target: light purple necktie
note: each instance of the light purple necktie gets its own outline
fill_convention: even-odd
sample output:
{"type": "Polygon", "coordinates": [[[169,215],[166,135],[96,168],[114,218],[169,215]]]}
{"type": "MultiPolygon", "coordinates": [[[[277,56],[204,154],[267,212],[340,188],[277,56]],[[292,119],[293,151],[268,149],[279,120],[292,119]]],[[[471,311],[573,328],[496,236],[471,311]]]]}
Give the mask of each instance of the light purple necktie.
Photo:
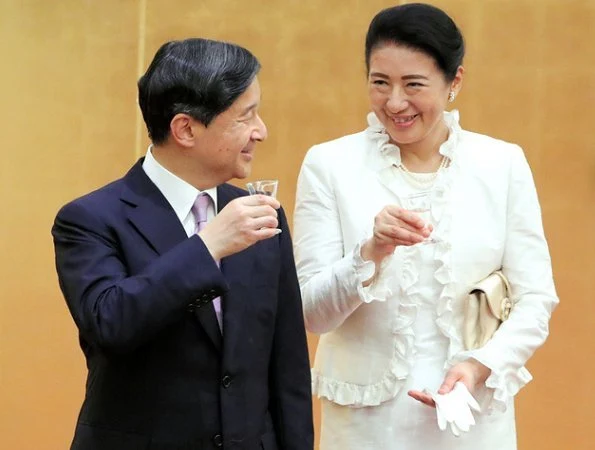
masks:
{"type": "MultiPolygon", "coordinates": [[[[207,225],[207,213],[209,205],[212,203],[211,197],[207,193],[202,193],[197,196],[192,209],[196,222],[195,232],[198,233],[207,225]]],[[[220,329],[223,327],[222,320],[221,299],[218,297],[213,300],[213,304],[219,325],[220,329]]],[[[219,261],[216,261],[216,262],[219,267],[219,261]]]]}

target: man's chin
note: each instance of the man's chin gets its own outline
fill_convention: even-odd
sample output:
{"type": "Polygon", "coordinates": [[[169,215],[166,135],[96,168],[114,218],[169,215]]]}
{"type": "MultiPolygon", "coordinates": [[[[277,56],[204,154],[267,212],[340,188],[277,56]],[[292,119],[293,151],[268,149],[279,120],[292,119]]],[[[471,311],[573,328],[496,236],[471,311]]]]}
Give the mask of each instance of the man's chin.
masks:
{"type": "Polygon", "coordinates": [[[251,167],[245,167],[235,171],[233,178],[239,179],[242,180],[247,178],[251,175],[251,171],[252,173],[251,167]]]}

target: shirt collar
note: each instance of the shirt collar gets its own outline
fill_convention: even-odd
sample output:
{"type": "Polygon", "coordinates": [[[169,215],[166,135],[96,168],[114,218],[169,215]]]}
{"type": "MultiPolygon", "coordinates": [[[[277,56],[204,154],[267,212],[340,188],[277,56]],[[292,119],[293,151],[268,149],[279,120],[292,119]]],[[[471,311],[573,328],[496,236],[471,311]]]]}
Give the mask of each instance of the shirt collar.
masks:
{"type": "Polygon", "coordinates": [[[217,188],[215,187],[202,191],[197,189],[173,173],[169,171],[156,160],[152,154],[152,144],[147,150],[142,167],[149,178],[158,188],[172,207],[180,221],[183,222],[189,213],[198,195],[202,192],[208,193],[212,200],[216,212],[217,210],[217,188]]]}

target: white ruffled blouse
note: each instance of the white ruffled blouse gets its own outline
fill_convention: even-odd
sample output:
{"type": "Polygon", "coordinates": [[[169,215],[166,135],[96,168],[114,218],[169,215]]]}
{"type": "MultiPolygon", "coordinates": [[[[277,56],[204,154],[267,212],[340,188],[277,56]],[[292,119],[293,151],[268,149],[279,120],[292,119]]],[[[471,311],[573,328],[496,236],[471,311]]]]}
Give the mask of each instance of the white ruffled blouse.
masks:
{"type": "MultiPolygon", "coordinates": [[[[417,309],[412,299],[418,294],[418,269],[412,248],[398,247],[394,254],[384,260],[373,283],[366,288],[361,285],[374,274],[374,263],[361,260],[360,245],[371,236],[374,217],[386,204],[399,204],[401,195],[394,180],[394,166],[401,164],[400,152],[374,114],[370,112],[366,131],[315,146],[306,155],[299,177],[294,218],[294,246],[303,299],[306,325],[310,331],[321,334],[312,375],[314,393],[340,405],[355,407],[374,406],[394,398],[403,386],[415,357],[413,327],[417,309]]],[[[521,149],[515,145],[463,130],[459,126],[458,111],[443,115],[450,134],[438,151],[450,160],[449,167],[439,172],[431,190],[435,245],[435,279],[442,288],[436,307],[436,326],[449,341],[445,370],[460,361],[474,357],[492,370],[482,392],[477,393],[487,411],[494,408],[504,411],[511,398],[532,378],[523,365],[547,337],[549,318],[558,301],[553,283],[549,253],[543,233],[540,210],[531,173],[521,149]],[[510,318],[485,347],[474,351],[464,351],[461,334],[464,298],[470,286],[499,268],[509,277],[516,305],[510,318]]]]}

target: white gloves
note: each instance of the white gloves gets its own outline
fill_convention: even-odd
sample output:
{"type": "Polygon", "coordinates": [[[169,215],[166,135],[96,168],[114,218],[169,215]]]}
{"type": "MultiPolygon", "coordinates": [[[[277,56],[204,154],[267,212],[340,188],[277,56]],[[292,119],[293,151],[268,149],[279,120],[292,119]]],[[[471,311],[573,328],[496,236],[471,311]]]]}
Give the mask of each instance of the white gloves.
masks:
{"type": "Polygon", "coordinates": [[[448,425],[455,436],[460,436],[461,432],[468,432],[471,426],[475,424],[475,420],[473,415],[471,409],[481,413],[480,406],[462,382],[457,382],[452,391],[446,394],[439,394],[426,391],[432,398],[436,404],[437,420],[439,429],[444,431],[448,425]]]}

